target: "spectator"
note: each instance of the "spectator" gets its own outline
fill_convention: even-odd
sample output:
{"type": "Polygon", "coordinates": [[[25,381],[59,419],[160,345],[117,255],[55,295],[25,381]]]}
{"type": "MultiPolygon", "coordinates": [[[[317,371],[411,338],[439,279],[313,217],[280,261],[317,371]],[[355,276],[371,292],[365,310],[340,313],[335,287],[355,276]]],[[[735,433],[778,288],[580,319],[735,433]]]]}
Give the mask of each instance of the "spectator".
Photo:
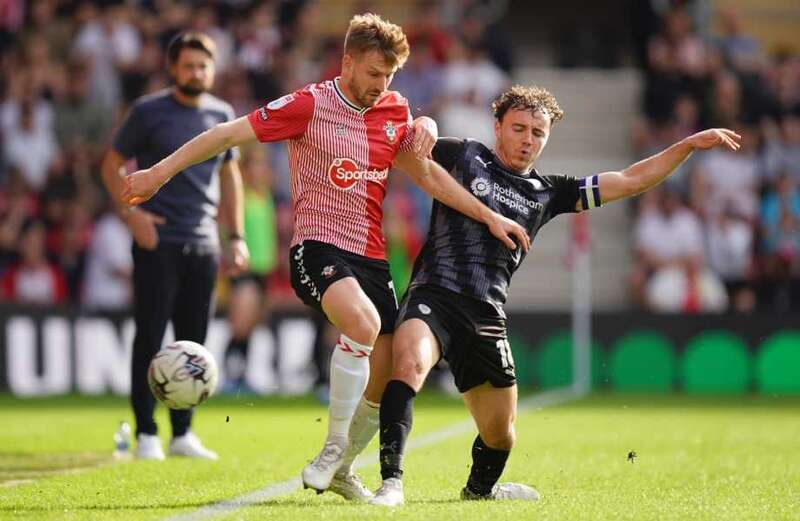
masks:
{"type": "Polygon", "coordinates": [[[709,93],[708,107],[709,113],[707,117],[711,125],[735,128],[737,122],[742,118],[742,95],[740,83],[735,75],[729,72],[725,72],[717,76],[709,93]]]}
{"type": "Polygon", "coordinates": [[[722,30],[722,36],[718,42],[726,60],[736,71],[743,72],[754,71],[761,66],[762,51],[759,42],[752,36],[745,34],[740,11],[731,5],[720,9],[719,13],[722,30]]]}
{"type": "Polygon", "coordinates": [[[53,0],[39,0],[34,2],[29,2],[30,8],[29,16],[30,20],[30,27],[23,33],[22,38],[23,42],[35,35],[42,38],[46,45],[50,55],[59,62],[65,61],[68,56],[71,35],[68,18],[57,17],[57,2],[53,0]]]}
{"type": "Polygon", "coordinates": [[[12,169],[9,173],[8,178],[3,188],[0,192],[0,273],[3,273],[6,267],[15,260],[16,253],[18,246],[18,241],[23,225],[38,214],[40,204],[37,198],[24,181],[18,170],[12,169]]]}
{"type": "Polygon", "coordinates": [[[46,239],[44,222],[35,220],[30,220],[23,226],[18,249],[19,260],[7,270],[0,281],[0,285],[4,298],[21,303],[45,306],[59,304],[65,301],[67,297],[67,288],[64,275],[58,268],[47,260],[45,247],[46,239]]]}
{"type": "Polygon", "coordinates": [[[91,228],[88,211],[85,205],[81,203],[79,199],[75,198],[67,202],[66,213],[66,219],[58,227],[53,237],[52,251],[54,252],[55,260],[65,278],[69,302],[76,303],[80,302],[83,277],[86,264],[86,256],[91,237],[91,228]]]}
{"type": "Polygon", "coordinates": [[[800,190],[795,180],[788,173],[778,177],[775,187],[766,194],[761,206],[761,216],[766,285],[765,293],[771,307],[781,310],[800,306],[800,190]]]}
{"type": "Polygon", "coordinates": [[[232,278],[232,284],[228,317],[231,330],[231,336],[225,355],[226,381],[223,388],[227,393],[251,392],[245,380],[250,338],[257,325],[263,320],[265,313],[266,287],[269,274],[275,270],[277,262],[276,216],[271,193],[272,174],[269,165],[266,146],[256,143],[246,149],[242,168],[242,175],[244,187],[244,237],[250,252],[248,271],[232,278]]]}
{"type": "Polygon", "coordinates": [[[694,312],[724,309],[724,290],[714,276],[705,267],[702,226],[699,220],[682,202],[678,194],[672,191],[661,189],[645,199],[643,211],[635,226],[636,260],[637,265],[632,282],[634,296],[648,308],[657,311],[680,312],[694,312]]]}
{"type": "Polygon", "coordinates": [[[650,45],[650,52],[657,55],[667,54],[680,74],[692,78],[702,78],[706,73],[706,48],[703,42],[693,31],[691,18],[685,9],[677,8],[669,12],[664,19],[664,25],[662,33],[651,40],[650,45]]]}
{"type": "Polygon", "coordinates": [[[63,149],[76,145],[90,145],[95,155],[100,151],[106,140],[111,127],[111,114],[101,105],[92,100],[89,96],[89,69],[86,64],[79,61],[73,61],[68,67],[66,92],[63,98],[55,105],[55,133],[59,144],[63,149]]]}
{"type": "Polygon", "coordinates": [[[418,4],[411,21],[408,25],[409,30],[408,35],[409,42],[413,49],[412,56],[416,53],[420,41],[424,41],[429,47],[435,64],[441,67],[449,60],[449,51],[452,41],[452,36],[445,27],[441,19],[441,7],[435,0],[424,0],[418,4]]]}
{"type": "Polygon", "coordinates": [[[476,47],[467,47],[464,42],[455,42],[451,48],[450,61],[445,67],[443,80],[442,93],[445,100],[440,115],[440,123],[443,135],[455,135],[472,138],[485,142],[494,143],[493,130],[494,126],[492,114],[486,109],[497,95],[508,85],[509,80],[503,72],[488,59],[484,49],[476,47]]]}
{"type": "Polygon", "coordinates": [[[74,51],[78,56],[89,59],[92,66],[91,87],[91,98],[111,110],[122,100],[121,93],[120,73],[135,63],[141,49],[141,42],[139,34],[136,29],[128,20],[128,8],[123,4],[104,7],[97,18],[89,20],[78,32],[74,45],[74,51]]]}
{"type": "Polygon", "coordinates": [[[768,180],[775,180],[779,173],[786,173],[794,179],[795,185],[800,184],[800,103],[792,111],[781,114],[777,125],[773,125],[768,122],[764,126],[768,129],[765,133],[766,137],[765,156],[768,180]]]}
{"type": "Polygon", "coordinates": [[[724,283],[731,306],[738,312],[748,312],[753,310],[755,306],[755,294],[749,281],[751,269],[754,237],[752,224],[739,216],[736,210],[732,205],[728,205],[723,212],[706,225],[707,246],[706,250],[709,262],[709,266],[724,283]]]}
{"type": "Polygon", "coordinates": [[[442,83],[441,67],[436,64],[433,49],[429,44],[427,39],[419,38],[414,45],[413,52],[404,66],[397,74],[391,87],[407,97],[412,113],[415,117],[423,115],[434,116],[437,112],[441,102],[440,90],[442,83]]]}
{"type": "Polygon", "coordinates": [[[94,233],[89,250],[85,279],[82,294],[82,304],[89,310],[108,311],[127,310],[131,303],[131,278],[132,274],[131,235],[123,221],[111,210],[107,210],[101,216],[95,226],[94,233]]]}
{"type": "Polygon", "coordinates": [[[41,190],[47,182],[48,170],[51,164],[55,159],[59,152],[54,133],[49,123],[49,118],[41,118],[37,121],[35,109],[36,101],[26,96],[19,102],[19,110],[15,123],[6,128],[3,146],[3,153],[8,164],[18,170],[26,184],[35,190],[41,190]]]}
{"type": "Polygon", "coordinates": [[[735,153],[713,150],[698,156],[693,178],[692,197],[693,206],[706,217],[713,220],[719,216],[729,204],[735,207],[740,214],[752,222],[756,222],[758,211],[758,185],[760,177],[760,162],[757,154],[759,134],[757,128],[745,125],[740,131],[742,138],[742,148],[735,153]]]}

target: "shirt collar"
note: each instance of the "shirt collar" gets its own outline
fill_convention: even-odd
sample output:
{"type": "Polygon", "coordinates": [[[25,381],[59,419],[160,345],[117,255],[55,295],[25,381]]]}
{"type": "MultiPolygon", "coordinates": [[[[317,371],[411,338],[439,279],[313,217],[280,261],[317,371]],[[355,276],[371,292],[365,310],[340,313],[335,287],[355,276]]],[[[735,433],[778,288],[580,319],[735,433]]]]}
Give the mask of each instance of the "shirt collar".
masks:
{"type": "Polygon", "coordinates": [[[334,89],[338,97],[342,103],[350,109],[359,114],[364,114],[370,107],[360,107],[349,100],[347,98],[341,90],[339,84],[341,77],[336,77],[333,81],[334,89]]]}

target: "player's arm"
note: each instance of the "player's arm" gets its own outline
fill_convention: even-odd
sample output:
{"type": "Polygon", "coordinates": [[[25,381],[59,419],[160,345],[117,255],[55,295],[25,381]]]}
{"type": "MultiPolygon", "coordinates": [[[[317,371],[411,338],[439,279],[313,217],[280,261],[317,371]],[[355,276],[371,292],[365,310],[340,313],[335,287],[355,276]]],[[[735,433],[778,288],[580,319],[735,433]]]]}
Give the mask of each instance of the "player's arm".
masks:
{"type": "Polygon", "coordinates": [[[133,205],[142,203],[154,195],[157,190],[179,172],[192,165],[199,163],[217,155],[232,147],[256,140],[256,134],[247,117],[241,117],[232,121],[221,123],[195,137],[186,143],[177,150],[150,168],[136,172],[126,177],[122,198],[127,204],[133,205]]]}
{"type": "Polygon", "coordinates": [[[229,226],[228,254],[231,274],[236,275],[246,268],[249,260],[249,252],[244,237],[244,192],[241,174],[237,160],[231,159],[223,163],[220,173],[220,208],[224,222],[229,226]]]}
{"type": "Polygon", "coordinates": [[[667,177],[695,150],[709,149],[719,146],[725,146],[734,151],[739,150],[741,136],[730,129],[719,128],[706,130],[692,135],[676,143],[659,153],[638,162],[621,171],[615,172],[607,172],[581,180],[583,193],[576,206],[576,210],[584,210],[610,202],[642,193],[654,187],[667,177]],[[599,193],[599,202],[595,195],[599,193]]]}
{"type": "Polygon", "coordinates": [[[152,249],[158,245],[158,236],[157,225],[164,224],[166,220],[160,216],[144,210],[131,208],[124,202],[122,196],[124,188],[125,169],[124,165],[129,160],[112,146],[106,153],[101,166],[101,177],[106,188],[116,205],[120,216],[129,228],[134,239],[141,248],[152,249]]]}
{"type": "Polygon", "coordinates": [[[493,235],[502,241],[511,249],[516,249],[516,243],[520,244],[525,252],[529,249],[530,240],[524,228],[515,222],[491,210],[463,188],[447,171],[434,161],[429,159],[421,159],[414,153],[401,151],[396,155],[395,166],[407,173],[418,186],[433,198],[475,220],[484,223],[489,229],[493,235]],[[517,243],[513,241],[512,236],[516,239],[517,243]]]}

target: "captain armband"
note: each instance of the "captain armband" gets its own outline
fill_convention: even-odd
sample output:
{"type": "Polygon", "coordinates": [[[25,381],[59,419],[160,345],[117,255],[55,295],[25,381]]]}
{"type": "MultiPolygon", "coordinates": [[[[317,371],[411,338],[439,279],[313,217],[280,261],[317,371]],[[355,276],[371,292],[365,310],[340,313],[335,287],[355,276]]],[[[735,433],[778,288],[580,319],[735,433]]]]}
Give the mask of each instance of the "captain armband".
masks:
{"type": "Polygon", "coordinates": [[[602,206],[599,187],[599,175],[593,175],[579,179],[579,192],[583,209],[586,210],[602,206]]]}

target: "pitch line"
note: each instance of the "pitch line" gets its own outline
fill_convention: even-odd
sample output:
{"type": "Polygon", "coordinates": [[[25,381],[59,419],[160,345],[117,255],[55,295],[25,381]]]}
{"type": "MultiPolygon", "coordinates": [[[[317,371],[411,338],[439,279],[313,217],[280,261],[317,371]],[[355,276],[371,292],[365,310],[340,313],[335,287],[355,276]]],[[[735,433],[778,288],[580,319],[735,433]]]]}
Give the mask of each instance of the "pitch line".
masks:
{"type": "MultiPolygon", "coordinates": [[[[301,477],[297,477],[269,485],[261,489],[227,500],[220,501],[191,512],[168,517],[164,521],[203,521],[227,514],[239,509],[264,502],[299,490],[302,485],[301,477]]],[[[471,418],[456,423],[442,429],[411,438],[408,443],[406,452],[430,446],[463,434],[475,429],[474,422],[471,418]]],[[[534,409],[542,409],[577,399],[579,395],[571,388],[566,388],[542,392],[528,397],[519,402],[518,409],[519,413],[534,409]]],[[[373,465],[378,463],[378,452],[374,451],[366,455],[359,457],[353,469],[358,469],[373,465]]]]}

